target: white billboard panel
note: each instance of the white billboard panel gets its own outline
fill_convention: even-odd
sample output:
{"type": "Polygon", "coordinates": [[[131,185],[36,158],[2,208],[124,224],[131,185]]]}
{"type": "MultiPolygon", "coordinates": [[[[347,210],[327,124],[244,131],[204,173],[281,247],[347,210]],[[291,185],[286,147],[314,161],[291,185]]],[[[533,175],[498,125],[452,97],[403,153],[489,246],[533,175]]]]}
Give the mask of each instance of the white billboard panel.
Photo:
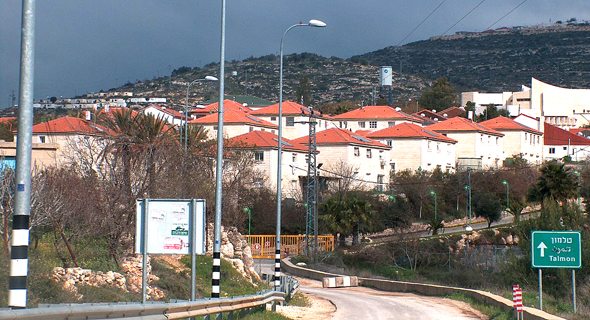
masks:
{"type": "Polygon", "coordinates": [[[382,66],[381,65],[379,74],[380,76],[380,86],[392,86],[392,67],[390,66],[382,66]]]}
{"type": "MultiPolygon", "coordinates": [[[[203,254],[206,252],[205,243],[205,200],[175,200],[149,199],[147,207],[147,228],[145,229],[147,242],[147,254],[190,254],[190,236],[194,231],[195,237],[195,254],[203,254]]],[[[143,239],[142,235],[144,217],[143,217],[145,201],[138,200],[136,208],[136,234],[135,249],[136,253],[142,253],[143,239]]]]}

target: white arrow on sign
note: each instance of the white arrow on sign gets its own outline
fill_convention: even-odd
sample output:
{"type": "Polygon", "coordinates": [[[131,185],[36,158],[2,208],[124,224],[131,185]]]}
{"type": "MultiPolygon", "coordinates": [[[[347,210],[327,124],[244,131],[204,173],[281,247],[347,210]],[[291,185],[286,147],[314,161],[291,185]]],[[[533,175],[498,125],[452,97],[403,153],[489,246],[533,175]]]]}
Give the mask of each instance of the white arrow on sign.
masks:
{"type": "Polygon", "coordinates": [[[540,257],[544,257],[544,250],[548,248],[544,243],[545,242],[541,242],[538,246],[537,249],[540,249],[540,257]]]}

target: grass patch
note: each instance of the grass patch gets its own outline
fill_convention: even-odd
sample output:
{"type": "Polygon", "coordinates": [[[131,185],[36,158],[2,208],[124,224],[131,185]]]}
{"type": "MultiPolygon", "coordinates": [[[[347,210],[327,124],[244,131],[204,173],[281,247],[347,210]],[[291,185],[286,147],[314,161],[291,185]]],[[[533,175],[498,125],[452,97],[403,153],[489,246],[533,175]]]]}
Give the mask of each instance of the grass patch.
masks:
{"type": "Polygon", "coordinates": [[[490,317],[490,319],[497,320],[513,320],[514,316],[512,311],[506,311],[498,307],[483,303],[477,300],[462,293],[457,293],[444,297],[454,300],[461,301],[465,302],[469,304],[475,309],[490,317]]]}
{"type": "Polygon", "coordinates": [[[300,292],[298,292],[293,295],[293,297],[288,300],[288,304],[289,306],[306,307],[310,307],[311,303],[307,297],[300,292]]]}

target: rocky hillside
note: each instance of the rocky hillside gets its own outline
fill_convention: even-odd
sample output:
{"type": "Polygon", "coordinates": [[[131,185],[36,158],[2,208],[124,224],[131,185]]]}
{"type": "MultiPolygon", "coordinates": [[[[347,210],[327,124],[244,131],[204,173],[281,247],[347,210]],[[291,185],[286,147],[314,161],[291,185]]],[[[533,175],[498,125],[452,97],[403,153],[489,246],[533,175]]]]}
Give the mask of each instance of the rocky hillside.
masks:
{"type": "MultiPolygon", "coordinates": [[[[284,65],[284,98],[292,100],[301,77],[305,75],[309,78],[313,101],[315,105],[331,102],[335,102],[351,100],[364,101],[365,106],[370,103],[374,86],[379,94],[379,83],[378,66],[365,65],[334,57],[326,58],[314,54],[304,53],[285,56],[284,65]]],[[[243,61],[234,61],[226,63],[226,70],[225,91],[226,95],[244,95],[247,89],[247,94],[273,101],[278,101],[279,73],[279,59],[275,54],[258,58],[250,58],[243,61]]],[[[193,80],[203,78],[207,75],[217,75],[219,71],[219,64],[210,64],[200,68],[184,67],[174,70],[172,77],[168,77],[127,84],[121,88],[111,90],[133,91],[135,96],[166,97],[171,98],[173,103],[179,107],[184,106],[187,84],[193,80]]],[[[395,101],[418,97],[422,90],[427,86],[427,82],[417,77],[409,75],[400,76],[394,73],[393,97],[395,101]]],[[[190,99],[192,105],[218,96],[218,84],[202,82],[191,87],[190,99]]]]}
{"type": "Polygon", "coordinates": [[[436,37],[429,40],[415,42],[399,47],[389,47],[354,57],[350,60],[361,61],[374,65],[392,65],[397,70],[401,64],[403,74],[417,75],[431,79],[446,76],[461,91],[473,90],[494,92],[519,90],[522,85],[530,85],[530,78],[534,77],[546,82],[560,86],[575,88],[590,88],[590,27],[586,24],[565,24],[561,23],[549,26],[502,28],[479,33],[460,33],[452,36],[436,37]]]}

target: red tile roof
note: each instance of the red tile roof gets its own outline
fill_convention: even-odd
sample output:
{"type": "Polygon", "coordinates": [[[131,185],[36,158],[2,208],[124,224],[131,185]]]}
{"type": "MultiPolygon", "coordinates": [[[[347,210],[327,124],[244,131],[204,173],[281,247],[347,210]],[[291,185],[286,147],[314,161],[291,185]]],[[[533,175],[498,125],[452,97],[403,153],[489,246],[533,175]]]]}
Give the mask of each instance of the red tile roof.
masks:
{"type": "MultiPolygon", "coordinates": [[[[223,124],[245,124],[271,128],[275,129],[279,126],[270,122],[266,121],[245,113],[238,110],[230,109],[226,111],[224,107],[224,111],[223,124]]],[[[190,124],[194,124],[207,125],[211,124],[216,125],[218,122],[218,113],[214,113],[209,115],[189,121],[190,124]]]]}
{"type": "MultiPolygon", "coordinates": [[[[336,128],[331,128],[316,133],[316,143],[321,145],[332,144],[346,144],[359,145],[390,149],[391,147],[368,138],[365,138],[361,136],[344,129],[336,128]]],[[[294,140],[293,141],[303,144],[309,144],[309,136],[304,136],[306,137],[301,137],[294,140]]]]}
{"type": "MultiPolygon", "coordinates": [[[[227,144],[227,148],[269,148],[278,149],[278,137],[277,135],[267,131],[254,131],[244,134],[228,139],[227,144]]],[[[283,138],[283,150],[287,150],[307,152],[308,151],[308,147],[289,139],[283,138]]]]}
{"type": "Polygon", "coordinates": [[[447,119],[447,118],[434,112],[429,110],[424,109],[422,110],[421,110],[412,114],[412,116],[428,118],[427,119],[433,120],[437,119],[437,121],[443,121],[447,119]]]}
{"type": "MultiPolygon", "coordinates": [[[[314,114],[326,118],[326,116],[323,116],[320,112],[316,111],[297,103],[291,101],[285,100],[282,104],[282,112],[283,116],[291,115],[301,115],[303,110],[304,114],[308,115],[313,113],[314,114]]],[[[254,115],[265,116],[275,116],[279,114],[279,104],[278,103],[250,112],[254,115]]]]}
{"type": "Polygon", "coordinates": [[[456,107],[450,107],[448,108],[443,110],[437,113],[440,115],[444,116],[446,113],[447,117],[446,115],[447,118],[452,118],[464,115],[466,112],[464,109],[456,107]]]}
{"type": "Polygon", "coordinates": [[[457,143],[457,141],[440,134],[414,124],[408,123],[403,123],[401,124],[387,128],[368,134],[367,137],[374,139],[385,138],[416,138],[434,140],[447,142],[452,143],[457,143]]]}
{"type": "Polygon", "coordinates": [[[543,133],[537,130],[530,128],[519,123],[509,118],[504,117],[500,116],[480,123],[480,124],[486,127],[499,131],[511,131],[515,130],[528,132],[542,135],[543,133]]]}
{"type": "Polygon", "coordinates": [[[394,108],[387,106],[368,106],[360,108],[332,117],[335,119],[342,120],[355,120],[359,119],[370,120],[380,119],[385,120],[387,119],[398,120],[400,119],[415,122],[422,122],[422,120],[400,111],[396,111],[394,108]]]}
{"type": "Polygon", "coordinates": [[[590,140],[583,137],[574,133],[562,129],[544,122],[544,144],[547,145],[590,145],[590,140]]]}
{"type": "Polygon", "coordinates": [[[114,134],[111,130],[87,120],[69,116],[65,116],[50,121],[34,125],[33,128],[33,133],[42,133],[55,134],[59,133],[86,134],[114,134]]]}
{"type": "MultiPolygon", "coordinates": [[[[203,108],[196,108],[188,111],[189,114],[198,115],[206,115],[210,114],[217,113],[219,108],[219,104],[220,103],[217,102],[207,105],[203,108]]],[[[250,113],[251,109],[235,101],[226,99],[224,102],[224,112],[231,110],[237,110],[246,113],[250,113]]]]}
{"type": "Polygon", "coordinates": [[[492,129],[486,127],[472,121],[468,119],[460,117],[455,117],[442,122],[441,122],[428,126],[428,130],[442,132],[472,132],[472,131],[490,134],[500,136],[504,136],[504,134],[492,129]]]}

